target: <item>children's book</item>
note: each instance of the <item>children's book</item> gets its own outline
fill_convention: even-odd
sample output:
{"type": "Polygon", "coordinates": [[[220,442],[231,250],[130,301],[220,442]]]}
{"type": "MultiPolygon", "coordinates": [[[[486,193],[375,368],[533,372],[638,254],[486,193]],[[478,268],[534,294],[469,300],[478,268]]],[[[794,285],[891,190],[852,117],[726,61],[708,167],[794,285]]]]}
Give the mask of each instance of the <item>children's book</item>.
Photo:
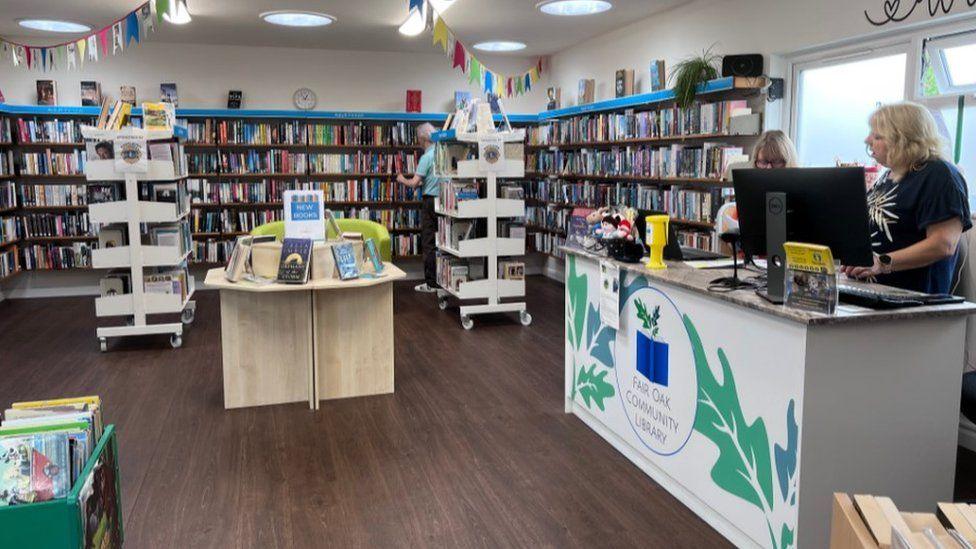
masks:
{"type": "Polygon", "coordinates": [[[783,247],[786,253],[785,300],[787,306],[829,314],[834,314],[838,301],[838,291],[836,270],[831,250],[828,246],[791,242],[786,242],[783,247]]]}
{"type": "Polygon", "coordinates": [[[364,247],[369,260],[373,266],[373,270],[378,274],[382,273],[384,269],[384,265],[378,251],[376,243],[373,238],[365,239],[364,247]]]}

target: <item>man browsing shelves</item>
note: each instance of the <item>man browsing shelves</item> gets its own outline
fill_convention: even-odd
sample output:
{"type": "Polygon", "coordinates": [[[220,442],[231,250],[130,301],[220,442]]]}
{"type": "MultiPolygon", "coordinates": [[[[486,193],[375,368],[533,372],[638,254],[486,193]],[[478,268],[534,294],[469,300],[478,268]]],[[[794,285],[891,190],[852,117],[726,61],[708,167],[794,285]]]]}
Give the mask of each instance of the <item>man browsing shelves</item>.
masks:
{"type": "Polygon", "coordinates": [[[396,177],[398,182],[411,188],[422,187],[421,230],[421,245],[423,257],[425,282],[416,286],[415,290],[421,292],[434,292],[438,286],[436,282],[436,243],[437,221],[434,209],[435,197],[438,195],[441,183],[447,182],[447,178],[437,177],[434,173],[434,148],[431,138],[434,128],[431,124],[425,123],[418,126],[416,133],[418,145],[425,149],[417,164],[416,172],[413,176],[408,178],[401,174],[396,177]]]}

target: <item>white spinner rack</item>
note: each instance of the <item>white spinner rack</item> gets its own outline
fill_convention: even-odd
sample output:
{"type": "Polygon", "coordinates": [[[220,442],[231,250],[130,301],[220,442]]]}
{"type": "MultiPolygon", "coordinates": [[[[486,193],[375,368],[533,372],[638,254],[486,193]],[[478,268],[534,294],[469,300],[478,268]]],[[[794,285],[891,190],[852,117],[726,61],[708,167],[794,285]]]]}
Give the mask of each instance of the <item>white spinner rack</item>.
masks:
{"type": "MultiPolygon", "coordinates": [[[[92,267],[98,269],[129,268],[131,293],[95,298],[96,317],[129,316],[128,326],[98,327],[96,331],[102,352],[107,351],[107,338],[159,334],[171,334],[170,343],[174,349],[182,346],[183,324],[191,324],[195,315],[195,284],[192,276],[187,275],[188,286],[185,299],[180,295],[145,293],[143,268],[181,265],[188,260],[191,250],[181,251],[178,247],[142,245],[140,224],[167,223],[186,223],[190,204],[140,201],[138,182],[155,181],[172,181],[185,178],[186,173],[176,173],[174,162],[165,160],[147,160],[148,168],[145,173],[124,173],[115,171],[115,160],[87,159],[85,169],[87,181],[125,181],[126,200],[89,205],[89,222],[95,224],[126,223],[129,240],[128,246],[92,250],[92,267]],[[181,322],[154,324],[147,324],[147,314],[181,313],[181,322]]],[[[85,140],[114,141],[120,135],[144,137],[148,140],[173,138],[173,130],[151,131],[134,128],[118,130],[104,130],[86,126],[81,128],[85,140]]]]}
{"type": "MultiPolygon", "coordinates": [[[[498,279],[498,256],[523,256],[525,252],[525,239],[497,237],[498,219],[525,217],[525,200],[498,198],[497,178],[524,178],[524,159],[503,159],[491,170],[482,170],[478,158],[458,161],[456,179],[482,179],[486,181],[486,198],[458,201],[455,211],[446,211],[438,199],[435,205],[436,215],[458,219],[487,219],[487,237],[463,240],[458,243],[458,249],[438,245],[438,251],[460,258],[485,258],[487,265],[487,278],[460,283],[458,290],[442,288],[437,290],[439,308],[443,310],[447,308],[449,297],[465,300],[488,300],[485,304],[460,305],[461,325],[467,331],[474,327],[472,316],[493,313],[517,312],[521,323],[526,326],[530,325],[532,320],[524,302],[501,302],[500,298],[516,298],[525,296],[525,280],[498,279]]],[[[482,149],[482,142],[487,139],[497,143],[524,142],[525,131],[520,129],[487,134],[457,133],[452,139],[464,143],[476,143],[482,149]]],[[[452,140],[449,136],[444,142],[452,140]]]]}

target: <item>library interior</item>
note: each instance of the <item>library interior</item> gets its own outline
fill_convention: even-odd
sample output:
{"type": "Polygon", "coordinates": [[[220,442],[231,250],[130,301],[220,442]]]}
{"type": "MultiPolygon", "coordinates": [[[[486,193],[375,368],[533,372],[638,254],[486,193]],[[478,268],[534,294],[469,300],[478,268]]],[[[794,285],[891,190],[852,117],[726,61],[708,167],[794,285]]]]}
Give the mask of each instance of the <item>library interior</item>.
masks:
{"type": "Polygon", "coordinates": [[[0,0],[0,548],[274,547],[694,547],[970,549],[976,545],[976,107],[976,0],[207,0],[0,0]]]}

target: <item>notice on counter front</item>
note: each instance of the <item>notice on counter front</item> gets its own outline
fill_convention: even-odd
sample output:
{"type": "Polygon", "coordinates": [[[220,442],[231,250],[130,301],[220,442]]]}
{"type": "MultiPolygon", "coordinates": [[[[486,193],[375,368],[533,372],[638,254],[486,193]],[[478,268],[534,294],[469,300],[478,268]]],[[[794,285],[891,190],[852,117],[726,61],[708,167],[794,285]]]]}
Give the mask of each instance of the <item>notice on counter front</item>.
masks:
{"type": "Polygon", "coordinates": [[[603,324],[615,330],[619,330],[619,310],[620,288],[620,270],[618,266],[608,261],[600,261],[601,284],[600,317],[603,324]]]}

